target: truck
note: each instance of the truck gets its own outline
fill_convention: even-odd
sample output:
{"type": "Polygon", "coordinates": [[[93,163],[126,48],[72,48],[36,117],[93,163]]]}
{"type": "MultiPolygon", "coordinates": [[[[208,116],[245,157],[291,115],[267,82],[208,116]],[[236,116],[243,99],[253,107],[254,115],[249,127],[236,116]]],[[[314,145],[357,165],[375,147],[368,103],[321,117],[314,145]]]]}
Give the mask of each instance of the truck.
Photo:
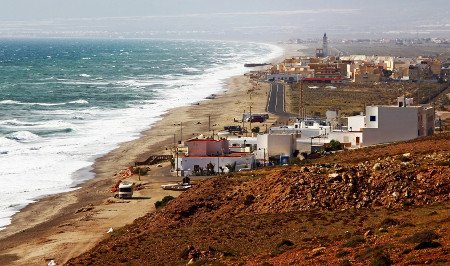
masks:
{"type": "Polygon", "coordinates": [[[122,182],[119,184],[118,191],[118,197],[121,198],[132,198],[133,194],[133,185],[135,184],[128,182],[122,182]]]}

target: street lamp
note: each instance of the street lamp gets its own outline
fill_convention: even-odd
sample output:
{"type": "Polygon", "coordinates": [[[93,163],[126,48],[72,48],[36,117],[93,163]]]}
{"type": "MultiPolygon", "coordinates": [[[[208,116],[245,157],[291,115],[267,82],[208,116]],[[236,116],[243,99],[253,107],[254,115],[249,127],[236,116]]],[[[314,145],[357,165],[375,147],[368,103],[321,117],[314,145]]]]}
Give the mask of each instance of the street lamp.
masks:
{"type": "MultiPolygon", "coordinates": [[[[175,126],[180,126],[180,143],[182,143],[183,131],[183,126],[181,121],[180,124],[172,124],[175,126]]],[[[174,133],[174,137],[175,139],[175,135],[174,133]]]]}

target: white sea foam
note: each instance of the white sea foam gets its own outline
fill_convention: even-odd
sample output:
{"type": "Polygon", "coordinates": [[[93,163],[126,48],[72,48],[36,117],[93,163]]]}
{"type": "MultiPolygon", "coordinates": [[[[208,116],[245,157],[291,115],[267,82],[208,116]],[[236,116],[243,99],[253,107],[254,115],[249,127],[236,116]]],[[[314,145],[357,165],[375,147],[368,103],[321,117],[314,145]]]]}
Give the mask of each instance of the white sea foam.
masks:
{"type": "MultiPolygon", "coordinates": [[[[186,105],[200,101],[212,93],[220,93],[223,89],[224,80],[232,76],[244,74],[247,70],[242,65],[248,62],[266,62],[283,54],[281,48],[271,46],[272,53],[265,54],[266,58],[260,58],[260,53],[254,52],[249,56],[244,53],[233,56],[235,62],[222,63],[219,59],[212,67],[210,72],[202,71],[197,75],[184,76],[171,74],[158,77],[152,77],[148,80],[132,78],[120,81],[106,81],[106,83],[119,84],[128,88],[146,87],[156,85],[163,85],[166,89],[160,90],[154,89],[158,97],[151,100],[141,100],[142,104],[123,109],[111,110],[88,106],[89,102],[84,99],[56,104],[65,105],[67,109],[32,111],[42,115],[57,117],[62,120],[30,122],[17,119],[0,121],[0,128],[4,127],[17,130],[6,137],[0,137],[0,184],[8,184],[8,189],[0,194],[0,228],[10,223],[10,217],[16,212],[36,199],[45,195],[71,190],[76,181],[73,174],[81,169],[90,167],[96,158],[112,150],[120,143],[137,138],[143,130],[160,119],[163,114],[170,108],[186,105]],[[39,130],[61,129],[72,128],[76,130],[63,134],[58,134],[50,138],[38,136],[32,133],[39,130]],[[81,110],[69,110],[70,104],[87,105],[81,110]],[[26,162],[26,168],[17,168],[17,162],[26,162]]],[[[0,104],[39,104],[37,103],[24,103],[11,100],[0,101],[0,104]]],[[[73,82],[68,79],[64,82],[73,82]]]]}
{"type": "Polygon", "coordinates": [[[86,100],[80,99],[81,100],[77,100],[68,102],[70,104],[88,104],[90,103],[86,100]]]}
{"type": "Polygon", "coordinates": [[[12,100],[2,100],[1,102],[0,100],[0,104],[20,104],[20,102],[12,100]]]}
{"type": "Polygon", "coordinates": [[[17,131],[19,132],[14,132],[7,135],[6,134],[6,138],[13,140],[16,140],[20,142],[31,142],[36,141],[41,138],[39,136],[28,131],[17,131]]]}
{"type": "Polygon", "coordinates": [[[8,105],[6,104],[13,105],[29,105],[48,106],[59,106],[69,104],[88,104],[90,103],[86,100],[81,99],[77,100],[68,102],[60,103],[44,103],[28,102],[30,103],[25,102],[10,100],[6,100],[0,101],[0,104],[3,104],[8,105]]]}

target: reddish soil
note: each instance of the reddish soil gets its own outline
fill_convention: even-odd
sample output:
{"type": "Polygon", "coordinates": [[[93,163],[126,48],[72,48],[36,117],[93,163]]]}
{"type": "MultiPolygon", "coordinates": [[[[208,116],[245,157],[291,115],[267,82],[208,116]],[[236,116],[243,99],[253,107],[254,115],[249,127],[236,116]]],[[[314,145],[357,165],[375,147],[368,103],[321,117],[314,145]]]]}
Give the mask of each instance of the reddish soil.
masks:
{"type": "Polygon", "coordinates": [[[138,219],[131,225],[118,230],[92,250],[69,261],[68,265],[183,265],[189,262],[195,265],[332,265],[389,265],[394,263],[401,265],[435,264],[448,265],[450,260],[450,134],[446,133],[413,141],[337,153],[303,166],[268,168],[256,171],[213,178],[182,194],[162,209],[138,219]]]}

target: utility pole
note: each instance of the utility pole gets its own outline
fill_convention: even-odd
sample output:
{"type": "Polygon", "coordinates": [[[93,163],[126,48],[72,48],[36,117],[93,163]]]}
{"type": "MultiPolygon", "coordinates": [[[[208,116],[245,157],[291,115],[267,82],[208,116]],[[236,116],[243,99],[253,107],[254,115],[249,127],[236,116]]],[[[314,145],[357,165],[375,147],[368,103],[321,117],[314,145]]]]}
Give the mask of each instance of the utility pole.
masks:
{"type": "Polygon", "coordinates": [[[180,130],[180,143],[182,143],[182,139],[183,129],[182,122],[180,122],[180,127],[181,125],[180,130]]]}
{"type": "MultiPolygon", "coordinates": [[[[243,114],[242,118],[242,122],[243,126],[242,127],[244,131],[245,125],[244,126],[245,119],[245,108],[243,114]]],[[[247,135],[248,131],[246,130],[245,129],[246,136],[247,138],[247,135]]]]}
{"type": "Polygon", "coordinates": [[[302,119],[306,118],[305,117],[304,103],[304,99],[303,84],[302,79],[300,79],[300,95],[299,112],[299,117],[302,119]]]}
{"type": "Polygon", "coordinates": [[[176,176],[178,177],[179,176],[178,173],[179,168],[178,165],[178,145],[176,148],[176,176]]]}
{"type": "Polygon", "coordinates": [[[251,127],[252,119],[252,115],[251,110],[252,106],[250,104],[250,113],[249,124],[250,122],[249,126],[251,133],[252,131],[252,125],[251,127]]]}
{"type": "Polygon", "coordinates": [[[211,117],[209,114],[208,119],[208,132],[212,131],[211,130],[211,117]]]}

